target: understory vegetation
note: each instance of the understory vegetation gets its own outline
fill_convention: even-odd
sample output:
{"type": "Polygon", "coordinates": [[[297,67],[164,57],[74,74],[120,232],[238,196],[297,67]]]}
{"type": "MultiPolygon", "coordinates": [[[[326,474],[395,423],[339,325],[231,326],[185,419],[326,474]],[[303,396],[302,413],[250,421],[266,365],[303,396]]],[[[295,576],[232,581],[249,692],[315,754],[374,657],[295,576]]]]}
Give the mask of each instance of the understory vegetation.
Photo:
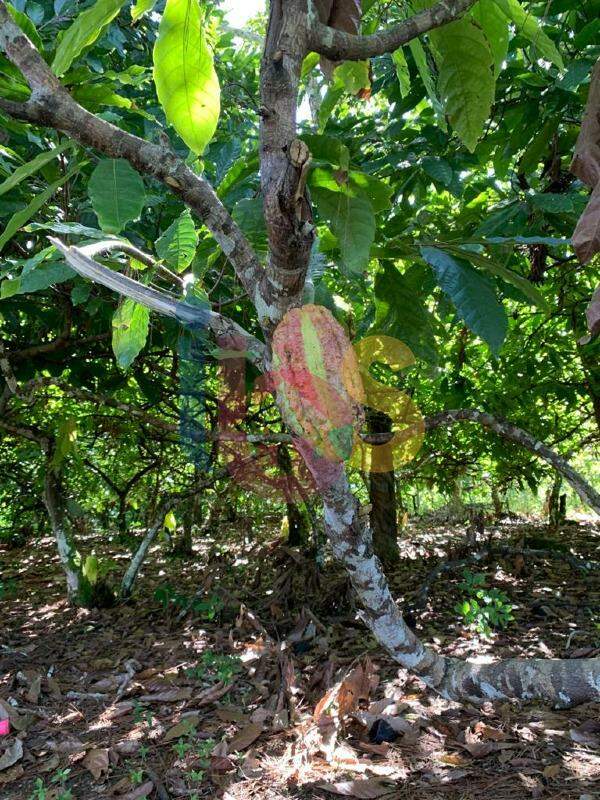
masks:
{"type": "Polygon", "coordinates": [[[600,0],[453,0],[388,3],[383,0],[275,0],[257,9],[201,0],[0,0],[0,603],[0,796],[9,800],[224,798],[490,798],[541,797],[583,800],[600,796],[600,260],[600,0]]]}

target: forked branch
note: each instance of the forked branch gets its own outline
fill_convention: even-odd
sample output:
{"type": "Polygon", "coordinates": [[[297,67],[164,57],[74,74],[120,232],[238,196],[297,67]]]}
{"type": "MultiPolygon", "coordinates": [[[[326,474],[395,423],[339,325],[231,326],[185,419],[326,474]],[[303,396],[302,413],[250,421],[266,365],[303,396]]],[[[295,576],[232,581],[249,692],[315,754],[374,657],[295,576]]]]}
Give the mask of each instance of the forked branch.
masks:
{"type": "Polygon", "coordinates": [[[310,49],[334,61],[353,60],[364,60],[395,51],[401,46],[429,31],[456,20],[475,4],[476,0],[443,0],[436,4],[386,30],[367,35],[356,35],[332,28],[320,22],[316,16],[311,15],[308,38],[310,49]]]}

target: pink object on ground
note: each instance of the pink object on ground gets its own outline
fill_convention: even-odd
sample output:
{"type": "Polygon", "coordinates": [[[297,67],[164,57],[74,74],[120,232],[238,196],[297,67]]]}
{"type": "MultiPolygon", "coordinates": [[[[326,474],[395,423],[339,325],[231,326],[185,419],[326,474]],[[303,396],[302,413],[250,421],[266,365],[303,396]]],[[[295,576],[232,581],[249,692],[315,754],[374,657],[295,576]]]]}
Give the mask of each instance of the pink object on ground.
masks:
{"type": "Polygon", "coordinates": [[[10,732],[10,726],[8,718],[3,720],[0,720],[0,736],[8,735],[10,732]]]}

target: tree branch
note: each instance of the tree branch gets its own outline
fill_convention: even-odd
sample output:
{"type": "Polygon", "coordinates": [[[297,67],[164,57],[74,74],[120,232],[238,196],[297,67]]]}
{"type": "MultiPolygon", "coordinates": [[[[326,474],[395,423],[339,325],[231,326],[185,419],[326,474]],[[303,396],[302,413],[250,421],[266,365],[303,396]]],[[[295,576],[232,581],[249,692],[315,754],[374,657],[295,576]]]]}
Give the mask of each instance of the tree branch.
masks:
{"type": "Polygon", "coordinates": [[[173,317],[186,324],[211,328],[217,340],[233,341],[240,349],[244,349],[249,360],[262,370],[264,363],[264,345],[257,339],[231,320],[209,309],[197,307],[178,300],[164,292],[148,287],[129,277],[114,271],[94,261],[81,250],[74,246],[68,247],[56,238],[48,238],[62,254],[70,267],[79,274],[166,316],[173,317]]]}
{"type": "Polygon", "coordinates": [[[196,174],[166,146],[151,143],[124,131],[87,111],[73,99],[52,72],[32,43],[11,18],[4,2],[0,0],[0,47],[11,61],[23,74],[33,93],[26,103],[1,102],[0,108],[16,118],[50,127],[64,132],[83,145],[93,147],[108,157],[127,159],[136,170],[161,181],[184,201],[206,225],[233,266],[245,289],[252,298],[267,294],[268,280],[255,252],[210,185],[204,178],[196,174]]]}
{"type": "Polygon", "coordinates": [[[316,16],[311,15],[308,36],[310,49],[334,61],[353,60],[364,60],[387,53],[390,53],[426,32],[456,20],[475,4],[476,0],[442,0],[435,5],[422,11],[387,30],[368,35],[355,35],[329,27],[320,22],[316,16]]]}

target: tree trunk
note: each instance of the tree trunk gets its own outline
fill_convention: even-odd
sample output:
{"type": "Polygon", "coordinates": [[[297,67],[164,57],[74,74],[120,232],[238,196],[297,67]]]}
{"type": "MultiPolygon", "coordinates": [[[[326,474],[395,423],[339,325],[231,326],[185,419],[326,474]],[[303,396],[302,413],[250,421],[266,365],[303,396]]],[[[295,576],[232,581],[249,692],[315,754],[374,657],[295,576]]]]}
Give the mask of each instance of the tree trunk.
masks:
{"type": "Polygon", "coordinates": [[[286,507],[288,526],[288,534],[287,543],[291,546],[305,548],[308,543],[308,531],[305,518],[301,511],[296,503],[288,502],[286,507]]]}
{"type": "Polygon", "coordinates": [[[81,575],[74,562],[74,552],[66,526],[65,504],[62,489],[60,473],[51,463],[52,458],[50,453],[47,462],[44,483],[44,501],[50,521],[53,534],[56,540],[59,557],[66,577],[68,598],[71,603],[78,604],[81,599],[81,575]]]}
{"type": "Polygon", "coordinates": [[[392,597],[379,560],[373,552],[368,520],[359,514],[359,506],[352,494],[343,467],[320,462],[312,453],[304,454],[323,496],[326,528],[335,556],[345,565],[354,588],[364,608],[362,617],[376,638],[398,663],[418,676],[430,687],[448,699],[479,704],[490,701],[517,699],[538,700],[562,707],[574,706],[580,703],[600,700],[600,659],[510,659],[488,664],[477,664],[443,656],[422,644],[405,622],[401,612],[392,597]]]}
{"type": "MultiPolygon", "coordinates": [[[[400,553],[398,545],[398,537],[395,474],[391,472],[371,472],[369,479],[369,494],[371,506],[370,518],[373,537],[373,548],[382,563],[387,567],[392,567],[400,561],[400,553]]],[[[369,409],[367,416],[368,431],[375,434],[384,433],[392,434],[392,423],[390,417],[384,413],[369,409]]]]}
{"type": "Polygon", "coordinates": [[[162,529],[164,524],[165,516],[172,507],[173,504],[166,502],[159,505],[158,510],[142,541],[134,554],[126,571],[122,579],[120,593],[122,598],[128,598],[131,594],[140,569],[145,559],[152,544],[162,529]]]}

